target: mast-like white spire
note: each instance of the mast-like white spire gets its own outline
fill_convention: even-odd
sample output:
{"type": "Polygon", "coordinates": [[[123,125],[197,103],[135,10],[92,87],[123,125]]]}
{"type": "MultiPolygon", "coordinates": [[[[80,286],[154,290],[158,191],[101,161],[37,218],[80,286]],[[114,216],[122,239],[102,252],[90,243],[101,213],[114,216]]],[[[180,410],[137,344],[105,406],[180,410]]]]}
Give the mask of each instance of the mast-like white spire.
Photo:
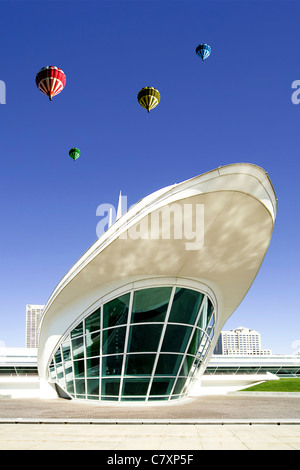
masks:
{"type": "Polygon", "coordinates": [[[122,215],[122,195],[120,190],[119,197],[117,212],[116,219],[117,221],[122,215]]]}
{"type": "Polygon", "coordinates": [[[112,208],[110,208],[109,211],[109,218],[108,227],[109,227],[111,226],[113,222],[112,217],[112,208]]]}

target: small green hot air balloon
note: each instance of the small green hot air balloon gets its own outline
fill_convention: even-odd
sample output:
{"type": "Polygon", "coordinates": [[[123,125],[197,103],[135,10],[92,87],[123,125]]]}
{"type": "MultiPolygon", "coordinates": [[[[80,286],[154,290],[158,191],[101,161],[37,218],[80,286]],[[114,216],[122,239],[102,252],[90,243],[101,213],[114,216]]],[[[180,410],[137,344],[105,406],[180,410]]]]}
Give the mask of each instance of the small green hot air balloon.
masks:
{"type": "Polygon", "coordinates": [[[74,161],[80,157],[80,150],[77,148],[72,148],[71,150],[70,148],[69,155],[74,161]]]}
{"type": "Polygon", "coordinates": [[[160,100],[160,94],[158,90],[153,87],[143,87],[139,92],[137,97],[138,99],[139,104],[148,111],[148,113],[159,104],[160,100]]]}

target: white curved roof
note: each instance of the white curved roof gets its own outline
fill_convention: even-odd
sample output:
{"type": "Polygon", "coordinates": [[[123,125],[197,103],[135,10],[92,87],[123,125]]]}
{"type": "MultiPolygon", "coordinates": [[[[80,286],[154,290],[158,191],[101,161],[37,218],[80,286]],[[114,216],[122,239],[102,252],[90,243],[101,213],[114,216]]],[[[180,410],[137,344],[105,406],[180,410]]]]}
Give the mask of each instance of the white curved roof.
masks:
{"type": "MultiPolygon", "coordinates": [[[[57,338],[64,333],[67,322],[72,322],[101,295],[134,280],[158,277],[182,278],[200,282],[208,286],[214,293],[217,299],[219,312],[224,322],[238,306],[250,287],[260,267],[269,245],[276,216],[276,195],[266,171],[255,165],[242,163],[224,166],[186,181],[166,187],[146,197],[133,206],[108,229],[75,264],[57,285],[46,304],[40,328],[39,345],[39,356],[43,356],[45,346],[51,336],[57,338]],[[200,204],[204,209],[204,244],[198,249],[187,249],[187,240],[172,236],[168,239],[154,239],[150,237],[146,222],[152,214],[167,207],[171,208],[174,204],[183,211],[187,205],[194,208],[200,204]],[[128,235],[132,229],[136,234],[138,226],[140,230],[140,237],[135,239],[128,235]]],[[[171,235],[174,225],[172,220],[171,235]]]]}

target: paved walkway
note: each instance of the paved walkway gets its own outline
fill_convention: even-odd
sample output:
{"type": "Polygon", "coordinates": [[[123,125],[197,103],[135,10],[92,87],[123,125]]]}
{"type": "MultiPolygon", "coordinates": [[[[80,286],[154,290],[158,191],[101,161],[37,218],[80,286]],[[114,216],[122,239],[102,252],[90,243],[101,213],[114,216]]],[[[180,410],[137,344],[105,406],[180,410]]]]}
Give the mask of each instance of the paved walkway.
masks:
{"type": "Polygon", "coordinates": [[[81,403],[60,399],[47,400],[37,399],[0,399],[0,450],[23,449],[29,450],[50,449],[80,450],[94,449],[114,451],[131,450],[230,450],[257,450],[261,449],[274,450],[300,450],[300,395],[257,395],[253,396],[231,394],[219,396],[205,396],[187,400],[179,404],[161,405],[111,405],[95,403],[81,403]]]}
{"type": "Polygon", "coordinates": [[[111,455],[126,450],[136,451],[131,455],[136,455],[137,450],[150,450],[154,453],[173,450],[184,453],[188,451],[211,450],[300,450],[300,425],[237,425],[233,424],[221,425],[211,425],[207,424],[197,425],[188,425],[112,424],[23,424],[0,424],[0,450],[107,450],[113,451],[111,455]]]}
{"type": "Polygon", "coordinates": [[[74,400],[56,399],[0,399],[0,422],[60,422],[116,422],[123,423],[137,420],[150,423],[159,422],[169,422],[182,421],[199,424],[200,422],[236,423],[254,422],[275,423],[292,422],[300,425],[300,394],[269,394],[258,395],[238,394],[217,395],[197,397],[176,403],[172,402],[168,404],[142,404],[134,405],[125,403],[121,404],[101,403],[93,401],[79,403],[74,400]]]}

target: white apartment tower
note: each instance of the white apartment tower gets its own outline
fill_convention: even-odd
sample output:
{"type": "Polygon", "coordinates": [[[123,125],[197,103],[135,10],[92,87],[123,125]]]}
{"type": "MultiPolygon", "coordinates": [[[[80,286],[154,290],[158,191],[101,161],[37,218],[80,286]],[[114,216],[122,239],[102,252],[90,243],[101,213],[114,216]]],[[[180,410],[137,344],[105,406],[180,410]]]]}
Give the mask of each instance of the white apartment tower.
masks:
{"type": "Polygon", "coordinates": [[[271,350],[265,350],[261,349],[261,335],[257,331],[243,327],[239,327],[234,330],[226,331],[221,331],[214,353],[216,354],[229,355],[267,355],[271,354],[271,350]]]}
{"type": "Polygon", "coordinates": [[[26,339],[25,337],[26,344],[26,348],[38,348],[38,329],[44,306],[45,305],[26,305],[26,339]]]}

